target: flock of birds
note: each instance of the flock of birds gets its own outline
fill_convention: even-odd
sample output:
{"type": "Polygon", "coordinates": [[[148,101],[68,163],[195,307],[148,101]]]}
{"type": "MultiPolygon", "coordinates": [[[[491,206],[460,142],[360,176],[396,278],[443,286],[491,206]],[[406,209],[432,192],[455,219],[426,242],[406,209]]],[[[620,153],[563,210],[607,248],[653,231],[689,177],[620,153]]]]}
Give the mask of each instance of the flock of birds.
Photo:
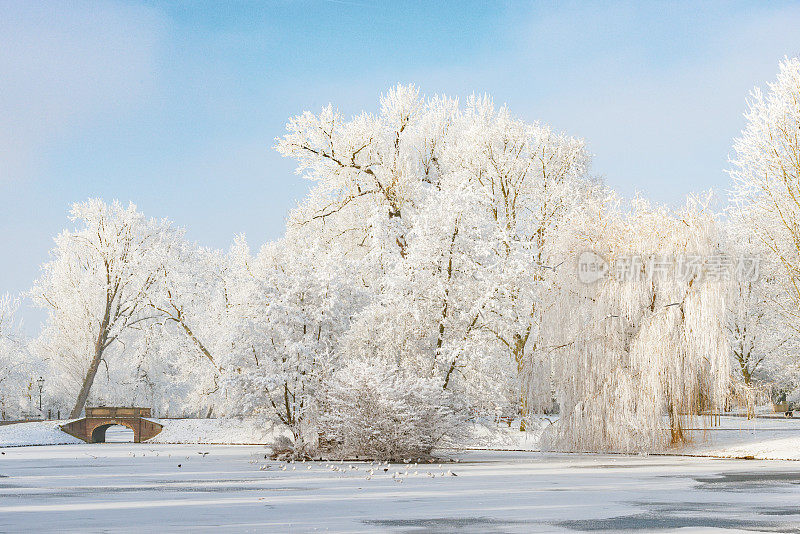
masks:
{"type": "MultiPolygon", "coordinates": [[[[288,460],[279,465],[269,464],[263,464],[258,468],[263,471],[274,468],[282,471],[303,469],[310,470],[315,468],[327,470],[336,473],[364,475],[365,480],[381,477],[389,478],[401,484],[406,477],[426,477],[430,478],[454,476],[459,476],[450,469],[445,470],[444,464],[438,464],[438,470],[432,469],[434,460],[413,462],[404,459],[402,463],[393,463],[389,461],[381,462],[373,461],[369,463],[347,463],[343,460],[336,461],[308,461],[301,459],[299,460],[288,460]]],[[[250,463],[259,463],[258,459],[250,463]]],[[[458,458],[453,461],[459,463],[458,458]]]]}
{"type": "MultiPolygon", "coordinates": [[[[455,476],[459,476],[450,469],[445,470],[443,463],[437,464],[438,472],[432,468],[435,463],[433,459],[425,461],[420,458],[416,463],[409,460],[403,460],[402,462],[378,461],[351,463],[345,464],[345,460],[333,461],[320,460],[316,461],[303,459],[295,460],[289,459],[277,465],[273,463],[259,465],[259,469],[263,471],[274,468],[283,471],[296,471],[299,465],[301,469],[311,470],[316,467],[335,472],[344,473],[363,474],[365,481],[384,476],[401,484],[406,477],[426,477],[430,478],[455,476]]],[[[210,452],[197,452],[204,459],[210,452]]],[[[250,460],[250,464],[260,464],[260,459],[250,460]]],[[[159,456],[159,452],[155,450],[149,450],[155,456],[159,456]]],[[[136,457],[136,453],[129,451],[128,456],[136,457]]],[[[87,453],[91,457],[97,460],[97,456],[87,453]]],[[[453,463],[459,463],[460,459],[454,459],[453,463]]],[[[141,452],[140,456],[145,457],[147,453],[141,452]]],[[[265,460],[269,459],[269,455],[264,455],[265,460]]],[[[182,464],[178,463],[176,467],[181,468],[182,464]]],[[[185,456],[188,461],[190,456],[185,456]]],[[[171,453],[166,456],[172,457],[171,453]]]]}

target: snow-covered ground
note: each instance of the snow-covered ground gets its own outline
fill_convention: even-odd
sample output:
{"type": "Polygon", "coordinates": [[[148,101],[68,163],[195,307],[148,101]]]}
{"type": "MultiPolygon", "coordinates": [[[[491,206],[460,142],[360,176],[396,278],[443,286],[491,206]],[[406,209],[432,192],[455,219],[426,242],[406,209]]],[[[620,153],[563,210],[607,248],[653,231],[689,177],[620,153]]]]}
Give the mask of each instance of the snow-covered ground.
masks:
{"type": "Polygon", "coordinates": [[[78,445],[7,448],[0,457],[0,532],[88,531],[153,532],[159,531],[328,532],[463,532],[672,531],[693,532],[720,529],[788,532],[800,528],[800,463],[681,457],[643,457],[486,451],[458,453],[459,463],[424,465],[314,462],[287,464],[265,460],[263,446],[166,445],[145,443],[78,445]]]}
{"type": "Polygon", "coordinates": [[[284,427],[256,418],[232,418],[229,419],[152,419],[163,425],[163,430],[148,442],[155,443],[202,444],[270,444],[280,435],[292,436],[284,427]]]}
{"type": "MultiPolygon", "coordinates": [[[[719,418],[718,423],[713,426],[708,418],[696,420],[696,428],[686,431],[692,441],[690,445],[680,448],[666,450],[663,454],[740,458],[752,456],[757,459],[773,459],[800,460],[800,418],[787,418],[780,416],[749,419],[742,417],[727,416],[719,418]]],[[[541,418],[533,423],[533,429],[528,432],[518,432],[518,422],[510,427],[503,425],[472,425],[469,438],[460,444],[465,448],[499,450],[539,451],[542,430],[554,421],[554,418],[541,418]]]]}

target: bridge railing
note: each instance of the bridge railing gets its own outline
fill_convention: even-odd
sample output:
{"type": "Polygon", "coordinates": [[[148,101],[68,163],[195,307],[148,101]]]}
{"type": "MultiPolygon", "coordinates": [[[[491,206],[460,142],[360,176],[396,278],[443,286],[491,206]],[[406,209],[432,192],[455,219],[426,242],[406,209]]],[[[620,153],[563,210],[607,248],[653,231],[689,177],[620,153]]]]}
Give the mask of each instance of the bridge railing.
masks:
{"type": "Polygon", "coordinates": [[[97,418],[133,417],[151,417],[151,408],[135,407],[88,407],[84,409],[86,417],[97,418]]]}

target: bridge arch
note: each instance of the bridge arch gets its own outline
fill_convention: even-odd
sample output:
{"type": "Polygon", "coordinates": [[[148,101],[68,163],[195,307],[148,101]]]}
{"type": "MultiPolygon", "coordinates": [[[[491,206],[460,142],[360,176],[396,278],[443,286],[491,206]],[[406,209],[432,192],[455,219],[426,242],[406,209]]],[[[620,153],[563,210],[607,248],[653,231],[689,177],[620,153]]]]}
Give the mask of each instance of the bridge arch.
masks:
{"type": "Polygon", "coordinates": [[[89,428],[86,434],[91,438],[90,443],[106,443],[106,431],[113,426],[122,426],[130,429],[133,433],[134,437],[133,442],[139,442],[139,433],[136,427],[128,421],[120,420],[111,420],[109,421],[104,421],[97,424],[89,430],[89,428]]]}

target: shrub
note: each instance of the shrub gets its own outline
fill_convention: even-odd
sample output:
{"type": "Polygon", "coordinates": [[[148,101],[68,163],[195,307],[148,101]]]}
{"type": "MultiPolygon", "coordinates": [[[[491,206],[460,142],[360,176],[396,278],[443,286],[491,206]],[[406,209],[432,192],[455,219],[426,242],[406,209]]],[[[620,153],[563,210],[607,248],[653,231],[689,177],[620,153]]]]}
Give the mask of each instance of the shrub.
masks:
{"type": "Polygon", "coordinates": [[[395,460],[430,456],[432,449],[448,437],[454,437],[459,430],[463,419],[453,405],[453,396],[443,389],[441,379],[423,378],[404,372],[401,368],[379,361],[358,359],[351,362],[334,374],[327,390],[324,415],[320,418],[322,440],[332,445],[333,453],[342,456],[395,460]]]}

